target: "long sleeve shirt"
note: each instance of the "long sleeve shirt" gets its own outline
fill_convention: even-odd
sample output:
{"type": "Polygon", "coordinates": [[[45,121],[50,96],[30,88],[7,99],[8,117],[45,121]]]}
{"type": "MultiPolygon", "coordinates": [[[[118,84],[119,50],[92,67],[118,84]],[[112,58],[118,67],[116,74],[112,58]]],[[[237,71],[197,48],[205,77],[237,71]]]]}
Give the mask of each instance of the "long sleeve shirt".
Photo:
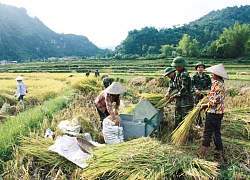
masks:
{"type": "Polygon", "coordinates": [[[192,91],[191,77],[185,67],[181,72],[177,72],[174,81],[174,87],[169,87],[169,89],[170,93],[173,89],[177,89],[178,91],[178,93],[174,95],[174,97],[176,100],[176,106],[179,107],[183,107],[192,106],[194,105],[194,101],[192,91]]]}
{"type": "Polygon", "coordinates": [[[209,100],[208,105],[207,111],[208,113],[223,114],[224,112],[224,105],[225,93],[225,89],[224,84],[222,79],[220,80],[215,80],[212,85],[210,93],[208,95],[209,100]]]}
{"type": "Polygon", "coordinates": [[[17,90],[15,94],[16,95],[25,95],[27,92],[27,88],[25,84],[21,81],[19,81],[17,85],[17,90]]]}
{"type": "Polygon", "coordinates": [[[116,96],[116,97],[111,95],[104,91],[102,91],[97,97],[95,100],[95,104],[98,109],[102,112],[104,113],[106,109],[113,118],[116,116],[114,115],[118,115],[118,112],[120,104],[120,95],[116,96]],[[115,102],[116,100],[115,111],[115,113],[112,108],[112,103],[115,102]]]}
{"type": "Polygon", "coordinates": [[[210,90],[211,88],[212,82],[210,76],[204,73],[203,73],[201,77],[197,72],[192,78],[192,82],[194,90],[194,91],[199,90],[199,91],[204,90],[210,90]]]}

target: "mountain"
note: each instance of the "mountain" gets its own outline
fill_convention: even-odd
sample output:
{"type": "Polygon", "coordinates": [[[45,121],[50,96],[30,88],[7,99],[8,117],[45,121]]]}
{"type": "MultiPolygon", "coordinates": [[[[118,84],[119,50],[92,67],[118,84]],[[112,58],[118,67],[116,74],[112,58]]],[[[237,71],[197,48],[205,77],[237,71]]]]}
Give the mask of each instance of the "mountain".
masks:
{"type": "Polygon", "coordinates": [[[14,60],[20,62],[29,59],[42,59],[52,57],[77,56],[83,57],[84,56],[88,57],[92,56],[96,56],[98,54],[103,55],[107,53],[109,49],[103,49],[99,48],[91,42],[86,38],[88,37],[71,34],[60,34],[56,33],[43,24],[37,17],[33,17],[29,16],[25,8],[18,8],[13,6],[2,4],[0,2],[0,60],[14,60]]]}
{"type": "Polygon", "coordinates": [[[128,35],[124,41],[118,46],[117,46],[115,51],[122,54],[136,54],[142,56],[149,54],[160,54],[159,49],[164,45],[171,45],[178,46],[179,41],[181,40],[184,34],[188,34],[191,39],[196,39],[199,43],[199,49],[203,49],[211,45],[211,43],[218,39],[223,32],[224,28],[233,28],[235,22],[239,22],[241,24],[250,24],[250,5],[240,6],[228,7],[221,10],[213,11],[204,16],[199,19],[179,27],[167,28],[163,28],[159,30],[153,27],[145,27],[140,30],[133,30],[128,32],[128,35]]]}

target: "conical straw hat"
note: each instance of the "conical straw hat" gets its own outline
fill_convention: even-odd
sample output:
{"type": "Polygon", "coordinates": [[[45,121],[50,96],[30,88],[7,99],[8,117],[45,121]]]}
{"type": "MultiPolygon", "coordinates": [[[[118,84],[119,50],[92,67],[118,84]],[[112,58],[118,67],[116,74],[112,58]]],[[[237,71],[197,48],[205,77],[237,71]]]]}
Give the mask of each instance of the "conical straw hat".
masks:
{"type": "Polygon", "coordinates": [[[213,73],[223,78],[229,79],[229,78],[225,69],[223,65],[221,64],[217,64],[219,65],[215,65],[205,69],[206,70],[211,73],[213,73]]]}
{"type": "Polygon", "coordinates": [[[14,80],[23,80],[23,77],[19,76],[14,80]]]}
{"type": "Polygon", "coordinates": [[[125,92],[126,92],[126,90],[122,85],[117,82],[113,82],[110,86],[105,89],[106,92],[110,94],[121,94],[125,92]]]}

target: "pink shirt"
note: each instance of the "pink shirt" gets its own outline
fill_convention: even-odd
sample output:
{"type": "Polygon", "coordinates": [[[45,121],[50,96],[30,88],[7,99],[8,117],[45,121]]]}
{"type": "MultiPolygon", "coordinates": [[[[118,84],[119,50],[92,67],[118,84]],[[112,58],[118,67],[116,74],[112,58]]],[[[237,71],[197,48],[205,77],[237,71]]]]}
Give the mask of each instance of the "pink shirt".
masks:
{"type": "Polygon", "coordinates": [[[115,107],[115,113],[112,108],[112,104],[115,100],[116,96],[111,95],[104,91],[102,91],[95,100],[95,104],[100,111],[104,113],[106,109],[113,118],[116,116],[114,115],[118,115],[118,112],[120,104],[120,96],[119,94],[117,100],[115,107]]]}

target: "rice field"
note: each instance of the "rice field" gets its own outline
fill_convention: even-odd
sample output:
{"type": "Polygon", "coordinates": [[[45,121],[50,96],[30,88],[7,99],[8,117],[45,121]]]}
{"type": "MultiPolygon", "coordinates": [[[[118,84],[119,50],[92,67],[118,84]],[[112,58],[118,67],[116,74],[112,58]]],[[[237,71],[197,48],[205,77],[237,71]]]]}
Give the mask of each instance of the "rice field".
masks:
{"type": "MultiPolygon", "coordinates": [[[[94,152],[94,158],[89,161],[90,165],[87,169],[81,169],[56,153],[51,152],[46,149],[54,142],[43,139],[46,129],[51,128],[57,136],[63,134],[58,128],[59,121],[70,120],[76,116],[79,120],[84,132],[91,132],[92,138],[100,143],[104,143],[99,122],[99,117],[93,103],[95,98],[103,88],[102,79],[94,77],[93,73],[87,78],[84,73],[75,72],[59,73],[0,73],[0,106],[7,102],[12,106],[18,106],[17,98],[12,97],[16,90],[16,83],[15,78],[19,75],[23,76],[29,92],[24,98],[25,109],[10,115],[6,112],[0,125],[0,131],[3,136],[0,144],[3,154],[0,158],[5,162],[1,162],[1,177],[5,179],[43,179],[47,178],[54,179],[172,179],[250,179],[249,173],[250,165],[250,124],[249,120],[250,114],[250,90],[249,75],[236,75],[237,70],[234,66],[230,66],[229,73],[230,80],[224,80],[227,88],[226,111],[222,125],[222,136],[227,159],[222,168],[218,169],[213,142],[207,153],[206,159],[199,159],[201,143],[202,130],[193,128],[187,141],[178,147],[171,144],[171,135],[173,131],[174,119],[174,103],[169,103],[164,108],[163,120],[167,125],[160,124],[161,137],[159,141],[153,133],[151,138],[137,139],[120,144],[98,149],[94,152]],[[40,152],[36,153],[39,148],[40,152]]],[[[146,65],[145,61],[141,63],[136,72],[132,71],[129,63],[126,68],[127,72],[116,71],[117,65],[113,65],[99,70],[103,74],[107,74],[126,87],[127,93],[123,94],[120,113],[132,113],[134,107],[139,100],[149,94],[164,95],[167,88],[167,83],[162,76],[165,65],[161,64],[151,71],[143,71],[146,65]]],[[[93,68],[100,67],[97,63],[93,68]]],[[[193,74],[191,65],[189,71],[193,74]]]]}

